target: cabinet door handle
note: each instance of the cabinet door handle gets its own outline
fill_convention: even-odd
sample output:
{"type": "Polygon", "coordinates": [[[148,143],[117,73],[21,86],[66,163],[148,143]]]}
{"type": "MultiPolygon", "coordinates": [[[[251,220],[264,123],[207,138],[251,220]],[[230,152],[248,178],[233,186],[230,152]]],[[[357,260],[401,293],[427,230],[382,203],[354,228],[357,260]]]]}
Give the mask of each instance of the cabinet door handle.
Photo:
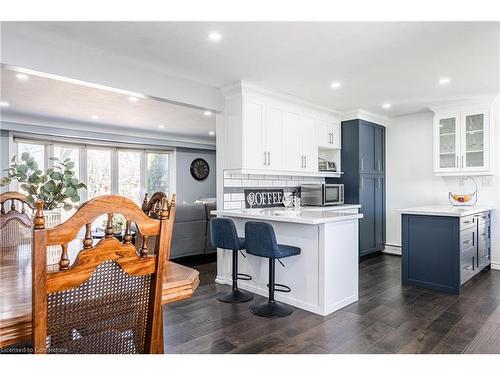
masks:
{"type": "Polygon", "coordinates": [[[469,270],[473,269],[473,266],[472,265],[468,266],[466,266],[463,268],[469,270]]]}
{"type": "Polygon", "coordinates": [[[360,182],[360,189],[362,190],[364,187],[364,179],[365,178],[361,177],[360,182]]]}
{"type": "Polygon", "coordinates": [[[304,168],[307,168],[307,156],[304,156],[304,168]]]}
{"type": "Polygon", "coordinates": [[[462,242],[464,243],[462,244],[470,244],[471,242],[471,240],[467,240],[462,242]]]}
{"type": "Polygon", "coordinates": [[[474,247],[475,243],[475,232],[473,232],[472,235],[472,244],[474,247]]]}
{"type": "Polygon", "coordinates": [[[265,167],[267,164],[267,154],[264,150],[264,162],[263,163],[265,167]]]}
{"type": "Polygon", "coordinates": [[[464,168],[464,157],[462,154],[461,159],[461,168],[464,168]]]}
{"type": "Polygon", "coordinates": [[[377,160],[377,171],[381,171],[381,160],[379,160],[381,159],[377,160]]]}
{"type": "Polygon", "coordinates": [[[459,157],[457,154],[456,159],[456,163],[455,167],[458,168],[459,166],[459,157]]]}
{"type": "Polygon", "coordinates": [[[360,170],[363,171],[364,169],[364,162],[363,158],[360,158],[360,170]]]}
{"type": "Polygon", "coordinates": [[[272,165],[271,164],[271,154],[272,153],[268,152],[268,166],[272,165]]]}

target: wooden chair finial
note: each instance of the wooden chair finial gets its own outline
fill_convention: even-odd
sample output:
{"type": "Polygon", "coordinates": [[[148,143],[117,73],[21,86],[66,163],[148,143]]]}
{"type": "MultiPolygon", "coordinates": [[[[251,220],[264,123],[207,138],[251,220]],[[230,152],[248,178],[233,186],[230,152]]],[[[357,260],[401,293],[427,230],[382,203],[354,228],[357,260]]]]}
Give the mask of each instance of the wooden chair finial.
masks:
{"type": "Polygon", "coordinates": [[[87,223],[86,226],[86,230],[85,237],[83,241],[83,247],[84,249],[88,249],[92,247],[93,242],[91,234],[91,223],[87,223]]]}
{"type": "Polygon", "coordinates": [[[107,216],[107,225],[105,229],[105,238],[109,238],[113,237],[114,232],[113,230],[112,223],[113,217],[113,213],[108,213],[107,216]]]}
{"type": "Polygon", "coordinates": [[[168,199],[167,197],[163,197],[161,201],[161,207],[160,216],[160,220],[164,220],[168,219],[169,215],[169,206],[168,199]]]}
{"type": "Polygon", "coordinates": [[[45,219],[43,215],[44,200],[37,200],[35,204],[36,208],[36,209],[35,217],[33,221],[34,227],[34,229],[45,229],[45,219]]]}

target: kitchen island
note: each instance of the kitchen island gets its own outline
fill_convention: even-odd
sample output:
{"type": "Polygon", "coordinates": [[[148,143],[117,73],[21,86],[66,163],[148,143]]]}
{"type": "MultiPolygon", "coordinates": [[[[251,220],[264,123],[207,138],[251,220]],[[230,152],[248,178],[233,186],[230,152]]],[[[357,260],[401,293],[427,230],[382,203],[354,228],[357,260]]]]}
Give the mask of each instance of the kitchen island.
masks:
{"type": "MultiPolygon", "coordinates": [[[[273,226],[278,243],[300,247],[302,251],[300,255],[282,259],[283,267],[278,263],[276,267],[276,282],[291,287],[291,293],[276,293],[275,300],[324,316],[358,300],[358,220],[364,216],[358,213],[359,205],[346,205],[327,208],[304,208],[299,210],[279,208],[267,209],[219,210],[211,212],[217,216],[231,218],[235,223],[239,236],[244,238],[244,226],[247,221],[266,221],[273,226]]],[[[239,272],[251,275],[253,280],[242,280],[238,282],[240,288],[267,297],[268,293],[268,259],[248,255],[239,258],[239,272]]],[[[216,282],[231,285],[231,255],[229,251],[218,250],[216,282]]]]}
{"type": "Polygon", "coordinates": [[[448,205],[435,205],[401,209],[402,219],[402,284],[413,285],[459,295],[462,285],[491,264],[491,214],[495,207],[488,206],[473,206],[455,207],[448,205]]]}

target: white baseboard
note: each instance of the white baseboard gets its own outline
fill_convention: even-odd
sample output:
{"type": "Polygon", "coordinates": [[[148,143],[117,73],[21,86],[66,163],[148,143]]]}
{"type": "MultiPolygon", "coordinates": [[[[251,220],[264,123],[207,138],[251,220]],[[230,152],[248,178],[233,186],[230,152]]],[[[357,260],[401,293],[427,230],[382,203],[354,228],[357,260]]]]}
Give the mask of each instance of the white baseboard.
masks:
{"type": "Polygon", "coordinates": [[[384,250],[382,250],[382,253],[385,253],[393,255],[401,255],[401,247],[396,245],[394,245],[386,244],[384,250]]]}
{"type": "Polygon", "coordinates": [[[491,262],[491,269],[494,270],[500,270],[500,262],[491,262]]]}

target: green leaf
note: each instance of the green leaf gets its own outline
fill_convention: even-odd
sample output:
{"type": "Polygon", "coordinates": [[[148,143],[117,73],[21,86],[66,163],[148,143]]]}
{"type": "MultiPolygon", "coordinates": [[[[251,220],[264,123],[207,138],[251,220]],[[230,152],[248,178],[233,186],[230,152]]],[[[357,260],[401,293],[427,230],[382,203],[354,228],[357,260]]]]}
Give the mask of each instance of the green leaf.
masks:
{"type": "Polygon", "coordinates": [[[27,152],[23,152],[21,155],[21,159],[22,161],[26,161],[30,158],[30,154],[27,152]]]}
{"type": "Polygon", "coordinates": [[[59,158],[55,157],[49,157],[48,159],[52,161],[59,161],[59,158]]]}
{"type": "Polygon", "coordinates": [[[65,158],[67,159],[64,159],[63,163],[66,163],[72,159],[69,158],[65,158]]]}
{"type": "Polygon", "coordinates": [[[71,197],[71,201],[74,202],[79,202],[80,200],[79,194],[78,196],[77,194],[72,196],[71,197]]]}
{"type": "Polygon", "coordinates": [[[0,186],[5,186],[9,184],[10,184],[11,180],[11,179],[7,177],[3,177],[5,178],[0,179],[0,186]]]}
{"type": "Polygon", "coordinates": [[[72,177],[70,180],[70,184],[77,188],[79,183],[79,181],[76,177],[72,177]]]}
{"type": "Polygon", "coordinates": [[[62,176],[63,175],[59,172],[54,172],[49,176],[54,180],[61,180],[62,176]]]}
{"type": "Polygon", "coordinates": [[[63,207],[65,211],[70,211],[73,207],[73,205],[66,203],[64,203],[63,207]]]}
{"type": "Polygon", "coordinates": [[[16,161],[17,155],[14,155],[11,159],[11,163],[14,163],[16,161]]]}
{"type": "Polygon", "coordinates": [[[71,197],[72,196],[76,193],[76,190],[71,187],[67,187],[64,192],[64,194],[71,197]]]}
{"type": "Polygon", "coordinates": [[[43,185],[44,190],[49,193],[50,193],[56,190],[57,187],[54,181],[53,180],[49,180],[48,182],[43,185]]]}
{"type": "Polygon", "coordinates": [[[75,164],[75,163],[71,161],[72,162],[69,162],[65,164],[66,168],[70,169],[70,170],[74,168],[75,164]]]}
{"type": "Polygon", "coordinates": [[[87,185],[83,183],[79,183],[77,187],[78,189],[82,189],[82,188],[87,190],[87,185]]]}

